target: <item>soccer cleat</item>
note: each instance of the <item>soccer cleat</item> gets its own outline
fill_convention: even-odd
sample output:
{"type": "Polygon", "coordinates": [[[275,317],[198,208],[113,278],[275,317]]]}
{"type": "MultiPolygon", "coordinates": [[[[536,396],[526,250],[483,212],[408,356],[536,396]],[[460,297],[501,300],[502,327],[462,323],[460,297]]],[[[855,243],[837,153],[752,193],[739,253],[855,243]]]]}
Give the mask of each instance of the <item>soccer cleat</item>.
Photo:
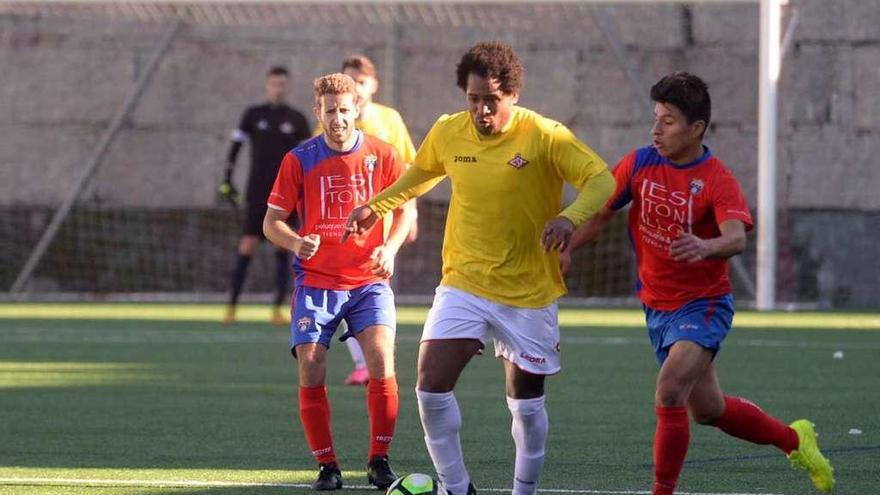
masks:
{"type": "Polygon", "coordinates": [[[289,318],[284,315],[279,308],[273,308],[270,318],[270,323],[274,325],[286,326],[290,324],[289,318]]]}
{"type": "Polygon", "coordinates": [[[367,475],[369,483],[381,490],[387,489],[397,478],[396,474],[391,470],[387,456],[374,456],[369,462],[367,468],[367,475]]]}
{"type": "MultiPolygon", "coordinates": [[[[469,482],[466,494],[464,495],[476,495],[477,491],[474,484],[471,482],[469,482]]],[[[453,492],[447,490],[447,495],[454,495],[453,492]]]]}
{"type": "Polygon", "coordinates": [[[319,464],[319,471],[317,479],[311,486],[312,489],[316,491],[325,491],[341,489],[343,485],[341,472],[338,466],[335,462],[330,462],[332,463],[319,464]]]}
{"type": "Polygon", "coordinates": [[[236,312],[236,307],[231,305],[226,308],[222,321],[223,324],[227,325],[231,325],[237,323],[236,312]]]}
{"type": "Polygon", "coordinates": [[[816,440],[818,436],[814,429],[814,424],[807,420],[800,418],[789,425],[797,433],[799,441],[798,448],[787,455],[793,467],[806,470],[816,488],[825,493],[831,492],[835,483],[831,463],[821,454],[816,440]]]}
{"type": "Polygon", "coordinates": [[[365,385],[368,383],[369,379],[368,369],[365,367],[356,367],[347,377],[344,382],[347,385],[365,385]]]}

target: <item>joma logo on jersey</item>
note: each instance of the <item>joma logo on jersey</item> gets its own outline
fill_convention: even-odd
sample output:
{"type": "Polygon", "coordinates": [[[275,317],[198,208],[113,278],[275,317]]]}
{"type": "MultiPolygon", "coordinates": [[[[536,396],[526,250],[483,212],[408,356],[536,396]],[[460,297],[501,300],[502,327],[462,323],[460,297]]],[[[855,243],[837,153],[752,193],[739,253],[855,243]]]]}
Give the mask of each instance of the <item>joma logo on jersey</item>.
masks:
{"type": "Polygon", "coordinates": [[[453,161],[455,163],[477,163],[477,158],[474,156],[469,156],[455,155],[453,161]]]}

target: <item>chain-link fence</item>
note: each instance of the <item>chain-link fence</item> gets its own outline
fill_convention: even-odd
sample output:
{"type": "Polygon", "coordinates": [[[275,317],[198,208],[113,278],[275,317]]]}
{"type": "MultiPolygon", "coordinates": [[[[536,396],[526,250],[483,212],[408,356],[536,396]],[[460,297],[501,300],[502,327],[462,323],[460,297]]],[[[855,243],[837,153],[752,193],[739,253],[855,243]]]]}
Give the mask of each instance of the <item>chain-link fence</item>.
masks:
{"type": "MultiPolygon", "coordinates": [[[[714,100],[713,123],[706,143],[737,175],[755,209],[758,11],[757,4],[518,4],[514,5],[317,3],[313,4],[15,4],[0,4],[0,127],[0,252],[5,260],[0,271],[0,288],[11,289],[64,200],[76,195],[23,287],[28,297],[165,294],[208,296],[226,291],[239,230],[234,212],[216,196],[229,135],[244,107],[261,100],[263,74],[270,65],[283,64],[291,70],[290,104],[309,114],[312,78],[338,70],[343,57],[362,52],[376,60],[380,75],[379,101],[399,109],[417,145],[438,116],[464,109],[464,100],[454,81],[455,63],[476,40],[498,39],[515,45],[528,70],[521,104],[563,122],[612,165],[629,150],[648,143],[652,117],[645,103],[649,84],[672,70],[689,70],[707,79],[714,100]],[[118,117],[118,128],[80,189],[75,186],[118,117]],[[151,63],[172,25],[181,23],[149,75],[151,63]],[[143,92],[127,114],[122,111],[136,84],[144,79],[143,92]]],[[[880,103],[873,88],[880,86],[880,58],[877,2],[829,1],[790,1],[787,18],[797,9],[799,22],[784,63],[780,104],[779,299],[790,302],[842,306],[877,306],[871,292],[880,272],[876,258],[880,216],[880,176],[871,159],[879,152],[880,103]]],[[[612,301],[631,295],[636,273],[622,215],[599,242],[580,251],[568,280],[571,296],[612,301]]],[[[429,296],[440,277],[440,254],[449,185],[443,184],[420,201],[420,239],[400,253],[396,288],[403,295],[429,296]]],[[[252,266],[247,290],[260,292],[272,289],[271,255],[267,247],[252,266]]],[[[751,247],[732,277],[738,296],[749,300],[755,258],[751,247]]],[[[247,166],[238,165],[236,180],[243,184],[247,166]]]]}

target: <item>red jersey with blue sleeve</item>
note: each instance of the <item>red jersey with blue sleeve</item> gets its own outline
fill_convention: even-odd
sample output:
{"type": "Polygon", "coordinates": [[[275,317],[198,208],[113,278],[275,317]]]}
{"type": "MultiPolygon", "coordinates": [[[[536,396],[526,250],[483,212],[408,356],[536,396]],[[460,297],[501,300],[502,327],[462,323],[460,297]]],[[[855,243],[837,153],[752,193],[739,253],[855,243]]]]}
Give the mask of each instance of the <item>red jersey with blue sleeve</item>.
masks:
{"type": "Polygon", "coordinates": [[[364,204],[396,180],[405,169],[391,145],[356,130],[358,134],[356,145],[349,152],[337,152],[328,147],[322,134],[304,142],[285,155],[268,199],[268,207],[291,213],[296,211],[301,224],[298,235],[318,234],[321,240],[317,253],[308,260],[294,259],[293,267],[297,284],[331,290],[348,290],[384,280],[372,274],[370,258],[374,249],[384,243],[386,233],[380,224],[364,236],[350,236],[344,245],[340,242],[349,213],[357,206],[364,204]]]}
{"type": "Polygon", "coordinates": [[[652,145],[630,152],[620,161],[613,172],[616,180],[616,190],[606,205],[615,212],[630,203],[628,230],[637,260],[638,272],[637,292],[643,303],[653,309],[668,311],[674,310],[695,299],[722,295],[731,292],[727,259],[712,258],[690,263],[676,261],[669,255],[670,242],[683,233],[690,233],[703,239],[713,238],[720,235],[719,225],[726,220],[741,220],[749,231],[753,224],[747,203],[737,180],[724,164],[705,147],[703,155],[691,163],[678,165],[661,156],[652,145]]]}

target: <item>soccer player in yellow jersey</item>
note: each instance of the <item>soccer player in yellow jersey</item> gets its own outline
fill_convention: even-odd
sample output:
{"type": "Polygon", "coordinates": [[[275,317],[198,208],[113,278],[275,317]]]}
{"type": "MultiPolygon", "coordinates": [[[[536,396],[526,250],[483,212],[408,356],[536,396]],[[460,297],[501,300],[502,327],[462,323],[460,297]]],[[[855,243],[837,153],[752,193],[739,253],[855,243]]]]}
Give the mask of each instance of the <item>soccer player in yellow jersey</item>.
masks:
{"type": "Polygon", "coordinates": [[[463,460],[459,436],[461,417],[453,389],[463,369],[490,337],[505,369],[507,404],[512,416],[512,434],[516,448],[513,495],[535,494],[543,465],[548,426],[544,395],[544,377],[560,372],[558,309],[556,301],[566,291],[559,267],[559,251],[565,248],[575,227],[599,210],[614,190],[614,180],[605,162],[563,125],[518,105],[524,70],[511,46],[486,42],[475,45],[463,56],[457,68],[457,84],[465,93],[468,110],[439,118],[421,145],[412,166],[399,180],[367,204],[351,211],[347,228],[352,234],[362,234],[386,213],[429,190],[447,175],[451,180],[452,194],[444,237],[442,278],[422,334],[418,363],[417,398],[427,447],[439,477],[452,495],[464,495],[476,492],[463,460]],[[563,182],[574,184],[581,192],[572,204],[562,208],[563,182]]]}
{"type": "MultiPolygon", "coordinates": [[[[357,127],[365,133],[379,138],[393,146],[406,166],[412,164],[417,153],[401,115],[393,108],[374,102],[373,98],[379,87],[378,75],[373,61],[365,55],[356,54],[350,56],[343,61],[341,72],[349,76],[355,81],[358,99],[359,116],[356,122],[357,127]]],[[[355,366],[344,381],[348,385],[366,385],[368,378],[367,364],[362,350],[356,339],[347,339],[346,343],[355,366]]],[[[418,229],[417,221],[412,221],[407,242],[415,241],[418,229]]],[[[323,130],[320,123],[314,134],[320,134],[323,130]]],[[[417,214],[414,200],[411,205],[413,214],[417,214]]]]}

